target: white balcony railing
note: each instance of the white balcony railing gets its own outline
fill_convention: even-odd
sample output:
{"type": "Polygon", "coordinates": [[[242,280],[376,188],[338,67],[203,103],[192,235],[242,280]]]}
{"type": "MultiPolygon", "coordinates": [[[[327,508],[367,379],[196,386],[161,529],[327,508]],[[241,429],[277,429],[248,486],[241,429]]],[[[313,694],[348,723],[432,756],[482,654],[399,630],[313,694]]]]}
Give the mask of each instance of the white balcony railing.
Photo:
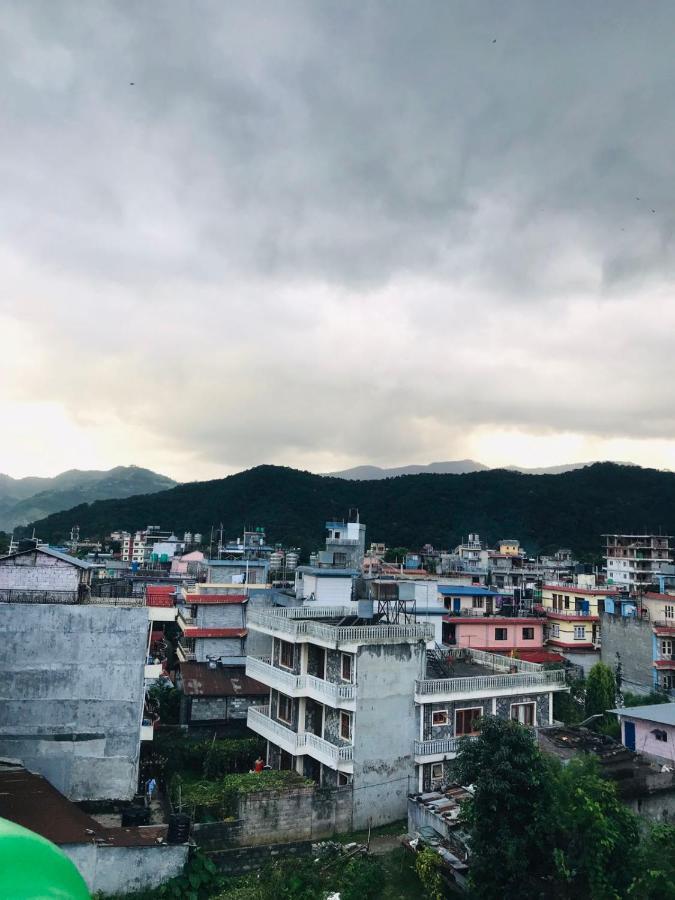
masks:
{"type": "Polygon", "coordinates": [[[471,648],[452,648],[447,651],[450,660],[466,658],[467,654],[472,662],[503,672],[508,673],[513,671],[538,673],[542,671],[541,665],[498,653],[494,653],[471,648]]]}
{"type": "Polygon", "coordinates": [[[353,745],[337,746],[314,734],[307,732],[298,733],[269,717],[269,707],[251,706],[247,712],[247,724],[249,728],[293,755],[300,755],[307,754],[333,767],[350,764],[353,758],[353,745]]]}
{"type": "Polygon", "coordinates": [[[351,683],[340,683],[330,682],[309,674],[295,675],[271,664],[269,658],[258,658],[248,656],[246,662],[246,674],[271,687],[279,689],[290,696],[309,696],[321,702],[331,704],[338,704],[342,701],[349,701],[354,699],[356,695],[356,685],[351,683]]]}
{"type": "Polygon", "coordinates": [[[563,609],[565,610],[554,609],[550,607],[544,607],[546,614],[552,618],[561,617],[569,617],[594,619],[598,619],[599,615],[597,611],[593,612],[589,611],[585,612],[581,610],[563,609]]]}
{"type": "MultiPolygon", "coordinates": [[[[330,607],[312,609],[313,616],[306,617],[308,608],[300,608],[269,611],[261,610],[253,610],[248,614],[247,623],[250,627],[266,632],[288,635],[297,640],[313,639],[335,645],[342,643],[394,643],[400,641],[421,640],[430,641],[435,637],[434,625],[426,623],[416,623],[399,625],[389,624],[342,626],[333,625],[323,622],[310,621],[313,618],[336,617],[335,613],[330,607]]],[[[354,613],[346,612],[340,608],[339,617],[354,613]]]]}
{"type": "Polygon", "coordinates": [[[460,738],[435,739],[422,741],[414,741],[414,751],[415,757],[440,756],[455,754],[458,752],[460,738]]]}
{"type": "Polygon", "coordinates": [[[544,670],[538,673],[528,673],[524,672],[496,675],[483,675],[467,677],[440,679],[426,679],[416,681],[415,692],[422,702],[442,696],[446,697],[462,695],[471,697],[481,695],[496,695],[520,691],[565,689],[565,674],[563,670],[544,670]]]}

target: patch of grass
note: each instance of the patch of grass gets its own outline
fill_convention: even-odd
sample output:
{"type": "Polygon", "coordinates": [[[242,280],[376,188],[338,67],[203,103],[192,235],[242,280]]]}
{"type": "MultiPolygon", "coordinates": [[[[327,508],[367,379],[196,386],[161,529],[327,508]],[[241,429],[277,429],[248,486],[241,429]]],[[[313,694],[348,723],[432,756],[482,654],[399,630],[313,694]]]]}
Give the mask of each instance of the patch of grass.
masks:
{"type": "Polygon", "coordinates": [[[236,817],[238,810],[238,800],[241,795],[266,791],[284,791],[313,784],[311,780],[290,771],[267,770],[260,773],[240,773],[226,775],[218,779],[206,779],[193,776],[185,778],[174,777],[171,786],[172,799],[174,806],[178,806],[179,798],[182,811],[187,813],[197,822],[219,821],[236,817]]]}

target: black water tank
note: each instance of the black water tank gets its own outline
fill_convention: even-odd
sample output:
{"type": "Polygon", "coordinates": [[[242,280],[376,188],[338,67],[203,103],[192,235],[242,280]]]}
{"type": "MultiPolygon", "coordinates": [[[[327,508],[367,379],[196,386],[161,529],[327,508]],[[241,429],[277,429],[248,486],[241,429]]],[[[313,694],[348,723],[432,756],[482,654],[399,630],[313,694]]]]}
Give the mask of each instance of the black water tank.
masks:
{"type": "Polygon", "coordinates": [[[187,814],[175,813],[169,817],[167,840],[168,844],[182,844],[188,842],[190,831],[190,818],[187,814]]]}
{"type": "Polygon", "coordinates": [[[122,827],[131,827],[143,825],[148,825],[150,818],[150,809],[144,806],[130,806],[122,811],[122,827]]]}

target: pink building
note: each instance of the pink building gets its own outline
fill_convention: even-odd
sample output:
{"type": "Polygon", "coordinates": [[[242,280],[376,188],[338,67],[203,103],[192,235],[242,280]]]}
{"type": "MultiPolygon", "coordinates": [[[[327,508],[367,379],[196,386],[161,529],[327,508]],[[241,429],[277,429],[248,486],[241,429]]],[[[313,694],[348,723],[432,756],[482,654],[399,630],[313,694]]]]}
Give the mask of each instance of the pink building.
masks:
{"type": "Polygon", "coordinates": [[[544,641],[543,634],[545,619],[532,617],[481,616],[477,617],[459,616],[443,616],[443,644],[459,648],[463,647],[505,653],[515,650],[542,650],[544,641]]]}
{"type": "Polygon", "coordinates": [[[172,559],[170,573],[172,575],[197,575],[199,568],[203,565],[205,557],[201,551],[194,551],[185,554],[179,558],[175,557],[172,559]]]}
{"type": "Polygon", "coordinates": [[[662,764],[675,765],[675,703],[645,705],[640,707],[629,707],[610,710],[618,716],[621,724],[622,743],[629,749],[662,764]]]}

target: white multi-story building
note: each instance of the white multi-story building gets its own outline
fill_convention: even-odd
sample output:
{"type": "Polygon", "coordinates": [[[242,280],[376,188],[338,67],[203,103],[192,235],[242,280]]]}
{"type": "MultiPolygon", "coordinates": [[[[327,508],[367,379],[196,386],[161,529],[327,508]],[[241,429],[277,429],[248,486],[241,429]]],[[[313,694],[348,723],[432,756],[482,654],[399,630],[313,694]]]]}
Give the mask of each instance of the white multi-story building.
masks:
{"type": "Polygon", "coordinates": [[[658,575],[672,563],[671,535],[623,534],[605,534],[604,569],[608,583],[632,590],[639,590],[651,585],[657,585],[658,575]]]}
{"type": "Polygon", "coordinates": [[[449,763],[456,757],[459,737],[475,734],[477,721],[483,714],[514,718],[532,727],[551,723],[553,691],[565,689],[564,671],[545,671],[541,666],[491,654],[462,649],[440,654],[432,649],[435,629],[428,623],[389,624],[375,618],[358,618],[350,608],[311,607],[273,608],[249,613],[248,628],[272,637],[271,656],[263,658],[247,657],[247,674],[270,688],[268,706],[248,710],[248,726],[268,741],[267,761],[275,768],[295,769],[326,787],[351,786],[353,793],[353,828],[382,824],[405,815],[407,793],[432,787],[447,780],[449,763]]]}

